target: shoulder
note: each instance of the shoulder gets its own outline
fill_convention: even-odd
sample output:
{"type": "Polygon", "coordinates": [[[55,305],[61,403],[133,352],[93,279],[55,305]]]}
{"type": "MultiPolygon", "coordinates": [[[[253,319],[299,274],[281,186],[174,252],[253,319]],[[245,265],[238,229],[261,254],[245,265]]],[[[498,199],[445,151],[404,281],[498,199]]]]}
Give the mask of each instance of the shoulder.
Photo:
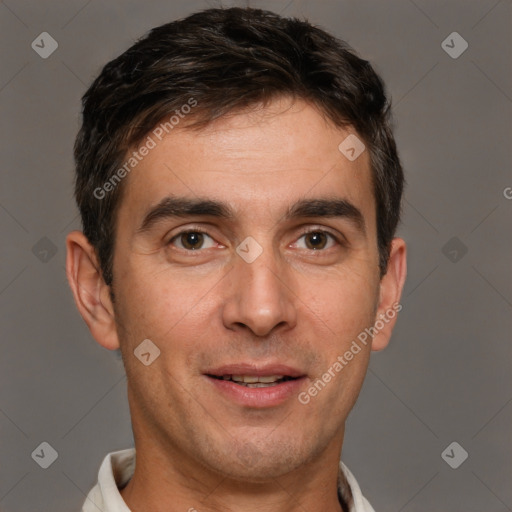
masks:
{"type": "Polygon", "coordinates": [[[340,461],[340,468],[345,478],[348,485],[348,489],[340,488],[340,491],[349,504],[349,512],[375,512],[375,511],[368,501],[363,495],[360,487],[356,479],[352,473],[344,463],[340,461]]]}

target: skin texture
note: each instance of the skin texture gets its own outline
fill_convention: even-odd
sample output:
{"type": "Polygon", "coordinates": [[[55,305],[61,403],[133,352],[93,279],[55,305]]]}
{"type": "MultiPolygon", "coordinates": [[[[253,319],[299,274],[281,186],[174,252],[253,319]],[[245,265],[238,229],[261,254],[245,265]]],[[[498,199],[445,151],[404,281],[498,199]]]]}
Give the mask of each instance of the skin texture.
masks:
{"type": "Polygon", "coordinates": [[[95,253],[81,232],[73,231],[67,237],[67,272],[76,303],[97,342],[107,349],[121,348],[128,378],[128,392],[137,456],[135,475],[121,494],[133,512],[183,510],[213,511],[250,510],[279,512],[301,510],[339,511],[336,486],[345,422],[361,388],[372,349],[381,350],[388,344],[396,315],[308,404],[301,404],[295,395],[276,407],[258,408],[241,406],[223,396],[203,373],[210,368],[241,362],[257,365],[280,363],[297,368],[306,376],[300,391],[305,391],[345,353],[358,335],[399,302],[406,273],[405,241],[394,238],[387,275],[379,279],[375,205],[367,150],[351,163],[337,148],[352,130],[334,127],[312,105],[283,98],[263,107],[223,117],[199,131],[177,126],[128,174],[118,215],[114,262],[114,305],[102,279],[95,253]],[[169,194],[195,199],[204,198],[227,202],[236,213],[232,221],[200,216],[163,219],[144,234],[137,231],[147,210],[169,194]],[[361,233],[349,219],[317,217],[281,220],[288,207],[298,199],[341,198],[349,201],[362,212],[367,232],[361,233]],[[160,357],[147,367],[134,356],[134,349],[146,338],[160,348],[160,357]],[[236,254],[236,248],[248,236],[254,237],[264,252],[250,264],[236,254]],[[199,228],[207,232],[196,250],[187,250],[187,238],[176,236],[182,229],[199,228]],[[320,249],[312,249],[310,230],[329,232],[340,241],[320,235],[320,249]]]}

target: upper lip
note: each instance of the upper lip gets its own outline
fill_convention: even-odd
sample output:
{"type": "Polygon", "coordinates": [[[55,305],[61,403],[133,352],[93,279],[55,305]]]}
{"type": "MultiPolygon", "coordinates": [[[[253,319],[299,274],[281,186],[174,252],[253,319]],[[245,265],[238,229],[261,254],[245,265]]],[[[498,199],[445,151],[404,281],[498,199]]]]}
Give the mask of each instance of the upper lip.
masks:
{"type": "Polygon", "coordinates": [[[235,363],[226,365],[212,369],[207,370],[204,374],[221,377],[226,375],[247,376],[255,376],[259,377],[268,376],[279,375],[291,377],[301,377],[305,375],[305,373],[295,368],[282,364],[271,364],[263,365],[244,363],[235,363]]]}

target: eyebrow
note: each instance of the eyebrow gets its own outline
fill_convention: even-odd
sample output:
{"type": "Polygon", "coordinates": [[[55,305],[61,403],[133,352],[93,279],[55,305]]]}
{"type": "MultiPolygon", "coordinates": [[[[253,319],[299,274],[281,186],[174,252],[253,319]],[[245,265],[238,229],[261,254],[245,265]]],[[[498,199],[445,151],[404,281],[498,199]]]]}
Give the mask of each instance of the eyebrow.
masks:
{"type": "MultiPolygon", "coordinates": [[[[195,216],[202,216],[215,218],[232,222],[236,216],[232,207],[226,203],[208,199],[194,199],[182,197],[169,196],[164,198],[157,204],[149,209],[145,215],[141,224],[137,231],[140,234],[147,232],[160,221],[173,218],[185,218],[195,216]]],[[[346,199],[336,198],[320,198],[316,199],[302,199],[290,206],[279,221],[284,221],[299,218],[318,217],[331,218],[347,218],[364,236],[366,232],[366,226],[364,216],[358,208],[346,199]]]]}

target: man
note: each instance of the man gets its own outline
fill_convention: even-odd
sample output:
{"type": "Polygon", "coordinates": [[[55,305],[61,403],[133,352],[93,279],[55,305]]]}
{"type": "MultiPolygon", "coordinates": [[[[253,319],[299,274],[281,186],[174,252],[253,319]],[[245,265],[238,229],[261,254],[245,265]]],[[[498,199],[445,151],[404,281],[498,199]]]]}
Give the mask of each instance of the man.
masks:
{"type": "Polygon", "coordinates": [[[406,273],[406,244],[394,235],[400,213],[403,175],[390,126],[389,107],[381,81],[367,62],[357,57],[347,45],[306,22],[259,10],[235,8],[207,10],[157,28],[104,68],[83,98],[83,123],[75,144],[76,196],[84,227],[67,235],[67,274],[78,308],[97,343],[108,349],[121,351],[126,371],[135,448],[107,455],[100,469],[98,482],[85,501],[83,511],[319,511],[368,512],[373,510],[347,466],[340,462],[345,422],[362,386],[371,350],[383,350],[392,334],[406,273]]]}

